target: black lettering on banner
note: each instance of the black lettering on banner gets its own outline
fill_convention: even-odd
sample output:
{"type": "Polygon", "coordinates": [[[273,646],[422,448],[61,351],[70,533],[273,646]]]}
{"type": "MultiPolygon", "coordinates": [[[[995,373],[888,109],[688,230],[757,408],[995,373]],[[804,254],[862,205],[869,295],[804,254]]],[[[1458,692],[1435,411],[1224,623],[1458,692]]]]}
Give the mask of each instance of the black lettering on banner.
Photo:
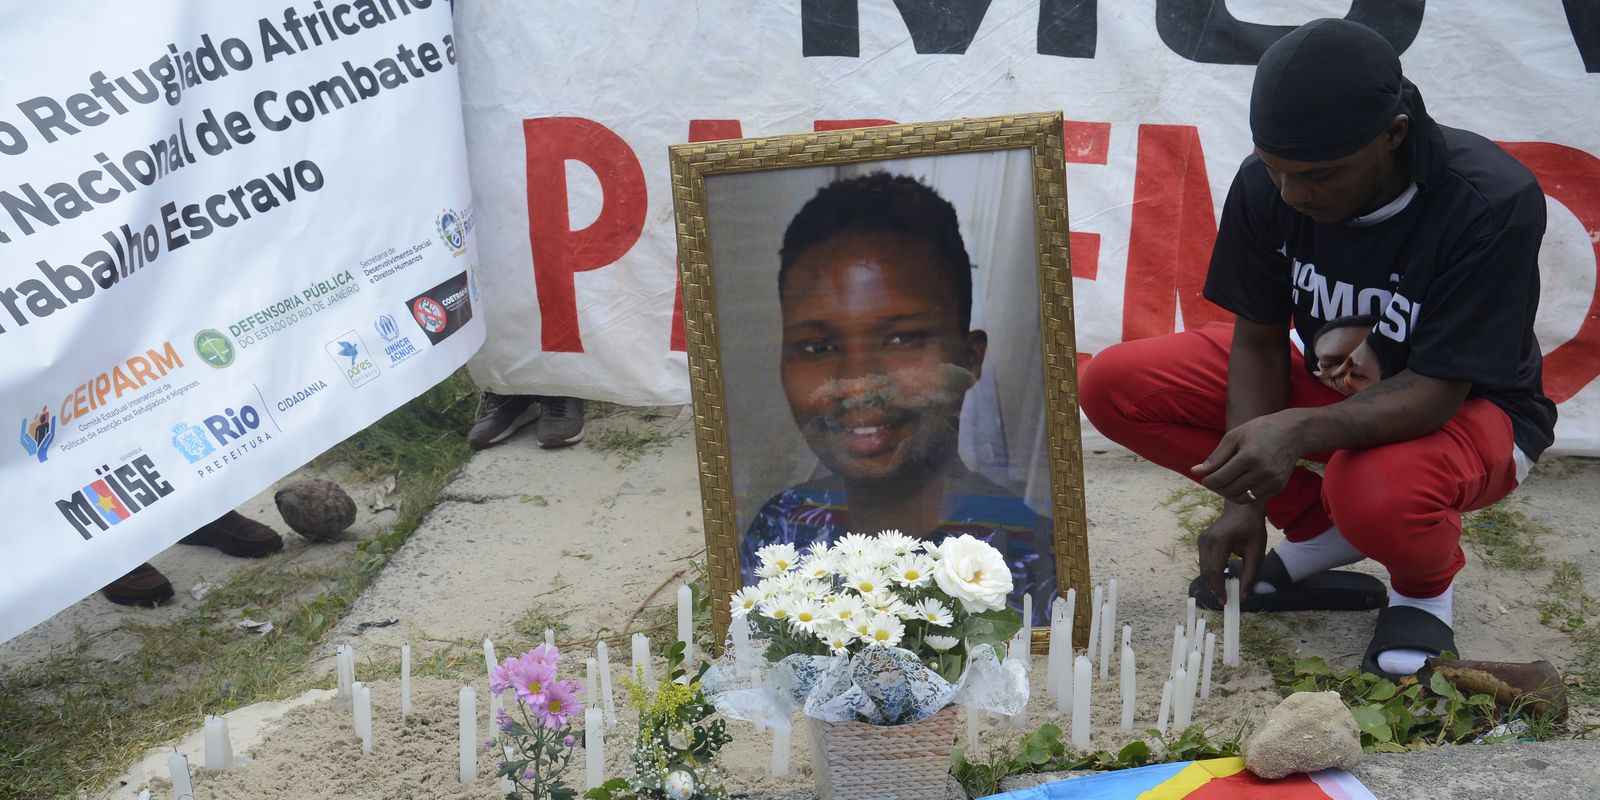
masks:
{"type": "Polygon", "coordinates": [[[1587,72],[1592,73],[1600,72],[1600,0],[1563,0],[1563,4],[1573,39],[1587,72]]]}
{"type": "Polygon", "coordinates": [[[1097,12],[1098,0],[1041,0],[1037,38],[1037,52],[1042,55],[1076,58],[1094,58],[1097,46],[1097,12]]]}
{"type": "MultiPolygon", "coordinates": [[[[1226,0],[1156,0],[1156,27],[1161,40],[1175,53],[1191,61],[1215,64],[1256,65],[1267,48],[1297,27],[1243,22],[1228,12],[1226,0]]],[[[1403,54],[1416,39],[1423,17],[1425,0],[1352,0],[1351,8],[1345,19],[1366,25],[1386,38],[1397,52],[1403,54]]]]}
{"type": "MultiPolygon", "coordinates": [[[[915,51],[920,54],[964,54],[972,42],[992,0],[895,0],[895,4],[909,31],[915,51]]],[[[859,56],[859,12],[857,0],[802,0],[802,51],[804,56],[859,56]]]]}

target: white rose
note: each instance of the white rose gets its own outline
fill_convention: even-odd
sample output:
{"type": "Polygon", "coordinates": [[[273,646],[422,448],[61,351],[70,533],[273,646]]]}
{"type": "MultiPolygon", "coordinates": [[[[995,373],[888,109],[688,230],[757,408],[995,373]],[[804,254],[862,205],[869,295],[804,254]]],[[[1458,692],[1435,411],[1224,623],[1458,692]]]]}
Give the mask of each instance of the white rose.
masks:
{"type": "Polygon", "coordinates": [[[944,540],[938,549],[942,556],[936,563],[933,573],[935,582],[945,593],[958,600],[969,613],[1004,609],[1013,586],[1011,572],[1000,553],[993,547],[969,535],[944,540]]]}
{"type": "Polygon", "coordinates": [[[688,800],[694,793],[695,785],[693,775],[683,770],[675,770],[667,775],[663,787],[666,794],[674,800],[688,800]]]}

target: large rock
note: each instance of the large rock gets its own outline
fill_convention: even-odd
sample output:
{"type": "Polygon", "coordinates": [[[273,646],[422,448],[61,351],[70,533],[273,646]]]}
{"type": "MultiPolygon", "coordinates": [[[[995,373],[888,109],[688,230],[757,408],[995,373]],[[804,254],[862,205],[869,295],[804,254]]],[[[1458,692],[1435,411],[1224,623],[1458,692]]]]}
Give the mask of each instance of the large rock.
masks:
{"type": "Polygon", "coordinates": [[[332,538],[355,522],[356,505],[337,483],[323,479],[310,479],[292,484],[276,493],[275,500],[281,515],[291,529],[312,540],[324,540],[332,538]]]}
{"type": "Polygon", "coordinates": [[[1267,779],[1278,779],[1297,772],[1311,772],[1331,768],[1352,768],[1362,757],[1359,729],[1353,717],[1336,692],[1298,692],[1289,696],[1269,713],[1263,725],[1245,741],[1243,751],[1247,768],[1257,776],[1267,779]]]}

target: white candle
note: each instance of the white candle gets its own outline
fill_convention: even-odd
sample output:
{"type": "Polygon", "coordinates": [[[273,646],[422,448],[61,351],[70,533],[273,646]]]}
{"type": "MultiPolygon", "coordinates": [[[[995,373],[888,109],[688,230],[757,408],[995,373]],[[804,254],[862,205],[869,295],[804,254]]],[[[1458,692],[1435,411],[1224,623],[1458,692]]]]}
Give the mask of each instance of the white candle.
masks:
{"type": "Polygon", "coordinates": [[[409,643],[403,643],[401,651],[401,711],[403,723],[407,720],[411,711],[411,649],[409,643]]]}
{"type": "Polygon", "coordinates": [[[223,717],[207,715],[204,722],[204,734],[205,747],[204,764],[207,769],[225,769],[233,767],[233,757],[227,724],[223,717]]]}
{"type": "Polygon", "coordinates": [[[1186,682],[1184,688],[1184,704],[1185,714],[1188,719],[1192,721],[1197,691],[1201,675],[1201,654],[1197,651],[1193,651],[1188,654],[1186,665],[1186,682]]]}
{"type": "Polygon", "coordinates": [[[586,677],[584,686],[586,702],[592,705],[596,703],[600,693],[598,682],[598,662],[596,658],[590,657],[585,661],[586,677]]]}
{"type": "Polygon", "coordinates": [[[692,590],[687,585],[679,587],[677,598],[678,626],[678,640],[684,644],[683,656],[683,662],[685,666],[693,660],[693,605],[692,590]]]}
{"type": "Polygon", "coordinates": [[[1203,680],[1200,690],[1200,699],[1209,699],[1211,692],[1211,679],[1215,650],[1215,633],[1207,633],[1205,637],[1203,660],[1203,680]]]}
{"type": "Polygon", "coordinates": [[[1169,677],[1176,674],[1177,669],[1181,666],[1186,643],[1185,642],[1183,628],[1180,623],[1175,628],[1169,666],[1169,677]]]}
{"type": "Polygon", "coordinates": [[[1029,631],[1033,626],[1033,598],[1031,593],[1024,593],[1023,597],[1022,612],[1022,631],[1029,631]]]}
{"type": "Polygon", "coordinates": [[[632,667],[636,680],[640,681],[647,688],[652,685],[648,637],[643,634],[634,634],[631,642],[632,648],[632,667]]]}
{"type": "Polygon", "coordinates": [[[1240,611],[1240,587],[1238,578],[1229,578],[1226,583],[1226,594],[1227,600],[1224,610],[1224,633],[1223,662],[1226,666],[1235,667],[1240,665],[1239,645],[1240,611]]]}
{"type": "Polygon", "coordinates": [[[357,735],[360,739],[363,754],[370,754],[372,746],[371,697],[369,688],[357,681],[353,686],[354,723],[357,735]]]}
{"type": "Polygon", "coordinates": [[[1207,621],[1203,616],[1197,619],[1194,635],[1187,637],[1187,643],[1190,651],[1198,653],[1201,650],[1204,638],[1206,635],[1207,621]]]}
{"type": "Polygon", "coordinates": [[[486,674],[492,677],[494,669],[498,662],[495,647],[490,638],[485,638],[482,644],[486,667],[486,674]]]}
{"type": "Polygon", "coordinates": [[[195,800],[194,790],[186,756],[180,753],[171,756],[168,762],[170,779],[173,787],[174,800],[195,800]]]}
{"type": "Polygon", "coordinates": [[[1195,638],[1194,633],[1197,622],[1197,608],[1195,598],[1191,597],[1186,599],[1186,612],[1185,635],[1186,641],[1193,641],[1195,638]]]}
{"type": "Polygon", "coordinates": [[[773,729],[773,749],[771,757],[771,772],[774,777],[782,777],[787,776],[789,772],[792,728],[786,725],[773,729]]]}
{"type": "Polygon", "coordinates": [[[1121,647],[1120,656],[1120,662],[1122,702],[1122,714],[1120,722],[1121,730],[1125,732],[1132,730],[1135,706],[1136,686],[1135,655],[1130,645],[1125,644],[1121,647]]]}
{"type": "Polygon", "coordinates": [[[1091,711],[1090,690],[1092,667],[1090,659],[1085,656],[1079,656],[1074,660],[1073,683],[1073,705],[1071,715],[1071,734],[1074,747],[1081,752],[1087,752],[1090,744],[1090,731],[1091,711]]]}
{"type": "Polygon", "coordinates": [[[1058,596],[1051,605],[1050,635],[1047,644],[1047,663],[1045,687],[1050,698],[1059,700],[1061,688],[1060,674],[1065,663],[1065,654],[1070,651],[1070,632],[1065,626],[1065,615],[1064,608],[1066,601],[1058,596]]]}
{"type": "Polygon", "coordinates": [[[1101,680],[1108,680],[1113,646],[1114,628],[1110,622],[1111,616],[1111,607],[1109,599],[1103,604],[1101,613],[1102,621],[1100,628],[1100,637],[1099,646],[1100,650],[1099,671],[1101,680]]]}
{"type": "Polygon", "coordinates": [[[1173,692],[1173,681],[1169,678],[1163,685],[1158,715],[1157,729],[1162,737],[1166,736],[1170,708],[1173,692]]]}
{"type": "Polygon", "coordinates": [[[965,714],[967,748],[966,752],[976,755],[979,741],[978,729],[980,712],[972,708],[964,708],[965,714]]]}
{"type": "MultiPolygon", "coordinates": [[[[509,794],[515,791],[515,785],[509,777],[500,777],[497,783],[497,790],[503,794],[509,794]]],[[[514,758],[514,752],[511,746],[507,745],[502,747],[505,762],[510,761],[514,758]]]]}
{"type": "Polygon", "coordinates": [[[1131,645],[1131,625],[1124,625],[1122,631],[1121,645],[1126,647],[1131,645]]]}
{"type": "Polygon", "coordinates": [[[336,660],[338,684],[335,704],[341,706],[350,702],[352,698],[351,688],[354,681],[353,653],[349,645],[339,645],[336,651],[336,660]]]}
{"type": "Polygon", "coordinates": [[[555,635],[553,629],[547,628],[544,633],[545,644],[551,647],[555,647],[555,635]]]}
{"type": "Polygon", "coordinates": [[[1188,726],[1190,721],[1188,708],[1185,702],[1185,687],[1187,679],[1185,668],[1181,666],[1171,681],[1172,686],[1170,702],[1173,716],[1173,731],[1175,735],[1180,735],[1188,726]]]}
{"type": "MultiPolygon", "coordinates": [[[[1106,600],[1107,607],[1104,613],[1102,623],[1103,629],[1111,632],[1107,637],[1107,642],[1114,636],[1117,629],[1117,610],[1118,584],[1117,579],[1113,578],[1109,581],[1106,600]]],[[[1105,679],[1109,677],[1104,667],[1100,678],[1105,679]]],[[[1120,649],[1115,653],[1120,655],[1120,649]]]]}
{"type": "Polygon", "coordinates": [[[476,692],[471,686],[464,686],[460,689],[458,702],[459,750],[459,783],[467,783],[477,779],[477,756],[476,751],[477,743],[476,692]]]}
{"type": "Polygon", "coordinates": [[[597,643],[597,651],[600,685],[606,720],[613,723],[617,720],[612,690],[608,644],[603,640],[597,643]]]}
{"type": "Polygon", "coordinates": [[[733,620],[730,629],[735,660],[735,672],[740,677],[753,677],[757,672],[758,668],[751,642],[751,624],[748,617],[738,617],[733,620]]]}
{"type": "Polygon", "coordinates": [[[598,788],[604,781],[604,728],[601,709],[590,706],[584,709],[584,742],[587,789],[598,788]]]}
{"type": "Polygon", "coordinates": [[[1093,589],[1092,595],[1089,640],[1086,644],[1085,653],[1092,663],[1096,654],[1096,647],[1100,636],[1101,618],[1103,602],[1103,586],[1096,585],[1093,589]]]}

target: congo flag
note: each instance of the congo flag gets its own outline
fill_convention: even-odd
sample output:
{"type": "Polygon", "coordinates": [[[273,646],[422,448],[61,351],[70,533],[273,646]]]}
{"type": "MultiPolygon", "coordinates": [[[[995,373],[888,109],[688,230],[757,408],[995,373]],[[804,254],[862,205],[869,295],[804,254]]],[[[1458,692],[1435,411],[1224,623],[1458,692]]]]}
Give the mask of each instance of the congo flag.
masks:
{"type": "Polygon", "coordinates": [[[1275,781],[1263,780],[1246,771],[1241,757],[1180,762],[1084,776],[991,796],[993,800],[1377,800],[1353,776],[1342,770],[1328,770],[1311,775],[1299,774],[1275,781]]]}
{"type": "Polygon", "coordinates": [[[128,509],[109,487],[106,480],[101,479],[83,487],[84,495],[110,525],[115,525],[128,518],[132,514],[128,509]]]}

